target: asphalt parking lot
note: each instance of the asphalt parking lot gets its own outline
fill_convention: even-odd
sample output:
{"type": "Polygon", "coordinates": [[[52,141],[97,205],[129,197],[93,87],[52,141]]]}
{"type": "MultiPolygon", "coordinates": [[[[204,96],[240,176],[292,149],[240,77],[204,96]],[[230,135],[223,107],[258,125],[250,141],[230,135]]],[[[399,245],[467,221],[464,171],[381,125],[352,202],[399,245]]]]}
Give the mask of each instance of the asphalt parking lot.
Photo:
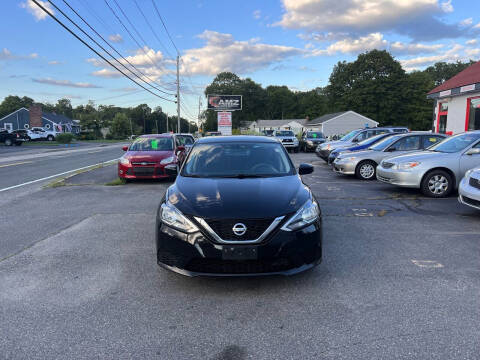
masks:
{"type": "Polygon", "coordinates": [[[40,188],[0,199],[0,217],[3,221],[0,243],[0,352],[2,358],[128,359],[135,358],[192,359],[477,359],[480,352],[479,320],[480,310],[480,212],[460,205],[455,196],[445,199],[427,199],[415,190],[404,190],[377,182],[366,182],[334,174],[327,165],[313,154],[290,154],[296,164],[307,161],[315,165],[314,174],[304,176],[321,205],[324,229],[324,259],[321,265],[311,271],[291,277],[236,278],[232,279],[188,278],[157,268],[154,247],[154,212],[169,182],[141,182],[118,186],[102,185],[116,177],[115,165],[70,177],[63,186],[40,188]]]}

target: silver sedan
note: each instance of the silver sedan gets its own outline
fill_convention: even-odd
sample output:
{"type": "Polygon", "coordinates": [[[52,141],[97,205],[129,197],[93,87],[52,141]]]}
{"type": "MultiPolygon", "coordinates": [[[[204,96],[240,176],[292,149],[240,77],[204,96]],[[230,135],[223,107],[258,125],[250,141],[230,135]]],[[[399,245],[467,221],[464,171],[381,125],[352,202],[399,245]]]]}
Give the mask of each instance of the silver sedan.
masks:
{"type": "Polygon", "coordinates": [[[460,183],[459,188],[459,202],[466,205],[480,210],[480,166],[479,168],[468,170],[465,176],[460,183]]]}
{"type": "Polygon", "coordinates": [[[403,187],[418,188],[427,196],[439,198],[448,196],[452,191],[458,187],[460,181],[468,170],[480,165],[480,131],[472,131],[451,137],[425,151],[412,153],[404,155],[392,157],[381,162],[377,169],[377,179],[386,183],[403,187]]]}
{"type": "Polygon", "coordinates": [[[347,175],[356,175],[359,179],[366,180],[371,180],[375,179],[377,165],[384,159],[390,157],[426,148],[444,139],[445,135],[439,134],[435,134],[424,132],[414,132],[402,134],[393,135],[375,144],[366,150],[353,152],[340,153],[333,163],[333,169],[335,172],[347,175]]]}

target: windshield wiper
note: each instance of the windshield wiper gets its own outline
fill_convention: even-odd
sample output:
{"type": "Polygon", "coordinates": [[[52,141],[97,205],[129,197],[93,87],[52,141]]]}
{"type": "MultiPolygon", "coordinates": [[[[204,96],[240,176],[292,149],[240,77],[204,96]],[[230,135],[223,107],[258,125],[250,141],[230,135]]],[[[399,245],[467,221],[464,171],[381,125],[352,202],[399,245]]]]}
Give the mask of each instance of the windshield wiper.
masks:
{"type": "Polygon", "coordinates": [[[225,178],[236,178],[240,179],[247,178],[260,178],[269,177],[268,175],[252,174],[236,174],[232,175],[226,175],[220,176],[218,177],[225,178]]]}

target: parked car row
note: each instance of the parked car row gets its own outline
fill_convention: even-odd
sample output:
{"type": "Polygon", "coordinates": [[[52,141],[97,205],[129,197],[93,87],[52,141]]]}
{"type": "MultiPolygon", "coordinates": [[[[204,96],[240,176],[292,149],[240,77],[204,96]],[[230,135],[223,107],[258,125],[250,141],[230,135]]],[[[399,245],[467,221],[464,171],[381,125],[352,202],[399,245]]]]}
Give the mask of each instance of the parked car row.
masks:
{"type": "Polygon", "coordinates": [[[50,141],[54,141],[56,137],[59,133],[55,130],[51,129],[45,129],[41,127],[33,127],[30,129],[21,129],[17,130],[9,131],[5,129],[0,129],[0,143],[4,143],[6,146],[10,146],[14,145],[18,146],[27,141],[43,140],[50,141]]]}
{"type": "Polygon", "coordinates": [[[2,143],[6,146],[14,146],[12,145],[19,146],[24,142],[28,140],[25,137],[18,133],[11,133],[6,130],[2,129],[0,129],[0,143],[2,143]]]}
{"type": "Polygon", "coordinates": [[[409,132],[405,133],[391,132],[377,135],[353,145],[351,139],[359,134],[358,130],[344,140],[324,144],[319,146],[316,151],[318,156],[330,164],[335,172],[344,175],[353,175],[362,180],[377,180],[395,186],[420,189],[424,195],[435,198],[448,197],[454,190],[459,189],[459,202],[480,209],[480,131],[472,131],[449,137],[443,134],[424,132],[409,132]]]}

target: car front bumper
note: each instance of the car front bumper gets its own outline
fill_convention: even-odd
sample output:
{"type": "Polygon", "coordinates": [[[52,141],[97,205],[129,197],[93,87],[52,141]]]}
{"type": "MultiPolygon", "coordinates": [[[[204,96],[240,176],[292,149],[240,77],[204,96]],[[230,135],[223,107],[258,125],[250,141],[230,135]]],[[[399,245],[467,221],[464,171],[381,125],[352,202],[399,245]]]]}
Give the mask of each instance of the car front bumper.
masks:
{"type": "Polygon", "coordinates": [[[420,188],[421,181],[425,172],[417,170],[403,171],[389,169],[385,169],[380,164],[377,168],[377,180],[385,183],[402,187],[413,188],[420,188]]]}
{"type": "Polygon", "coordinates": [[[458,199],[460,203],[471,207],[480,210],[480,189],[475,188],[469,184],[468,179],[463,178],[459,185],[459,190],[458,188],[459,195],[458,199]]]}
{"type": "Polygon", "coordinates": [[[316,155],[326,161],[328,161],[328,158],[332,150],[328,149],[318,149],[320,150],[316,150],[316,155]]]}
{"type": "Polygon", "coordinates": [[[347,162],[343,162],[336,160],[335,160],[333,164],[333,168],[334,172],[341,174],[348,175],[353,175],[355,174],[355,170],[358,163],[357,161],[353,161],[351,160],[347,162]]]}
{"type": "Polygon", "coordinates": [[[125,179],[159,179],[168,178],[172,177],[165,172],[165,166],[171,165],[173,164],[167,164],[163,165],[159,164],[143,166],[141,165],[136,165],[128,164],[130,165],[125,165],[118,163],[118,168],[117,172],[119,177],[125,179]]]}
{"type": "Polygon", "coordinates": [[[322,254],[322,232],[321,219],[300,230],[291,232],[280,230],[281,223],[263,243],[247,245],[220,244],[216,243],[205,234],[198,232],[191,234],[184,233],[167,226],[157,219],[156,238],[157,261],[158,265],[178,273],[188,276],[252,276],[275,275],[292,275],[310,269],[321,262],[322,254]],[[254,248],[256,255],[255,259],[243,260],[224,259],[225,249],[230,250],[239,248],[254,248]]]}
{"type": "Polygon", "coordinates": [[[317,143],[313,142],[314,143],[310,144],[307,142],[305,142],[305,149],[308,151],[315,151],[318,146],[322,144],[322,142],[315,142],[317,143]]]}

